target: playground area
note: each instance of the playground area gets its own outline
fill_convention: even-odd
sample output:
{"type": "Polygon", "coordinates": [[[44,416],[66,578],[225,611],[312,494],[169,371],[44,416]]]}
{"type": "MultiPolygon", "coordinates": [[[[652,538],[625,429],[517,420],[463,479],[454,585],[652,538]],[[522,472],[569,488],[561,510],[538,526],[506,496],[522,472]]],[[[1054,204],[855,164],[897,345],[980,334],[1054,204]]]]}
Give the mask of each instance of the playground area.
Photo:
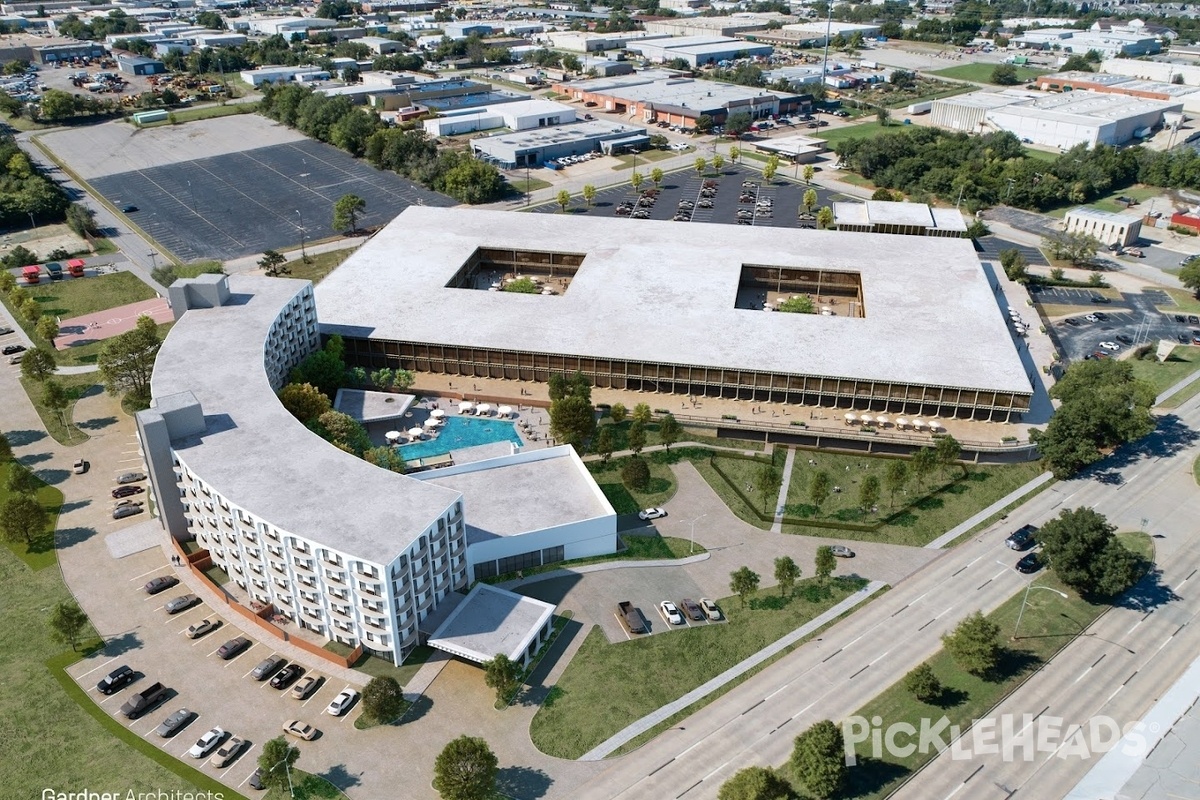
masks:
{"type": "Polygon", "coordinates": [[[55,340],[55,346],[59,350],[95,343],[132,330],[140,316],[149,316],[159,324],[172,322],[174,318],[170,307],[164,298],[155,298],[61,320],[59,336],[55,340]]]}

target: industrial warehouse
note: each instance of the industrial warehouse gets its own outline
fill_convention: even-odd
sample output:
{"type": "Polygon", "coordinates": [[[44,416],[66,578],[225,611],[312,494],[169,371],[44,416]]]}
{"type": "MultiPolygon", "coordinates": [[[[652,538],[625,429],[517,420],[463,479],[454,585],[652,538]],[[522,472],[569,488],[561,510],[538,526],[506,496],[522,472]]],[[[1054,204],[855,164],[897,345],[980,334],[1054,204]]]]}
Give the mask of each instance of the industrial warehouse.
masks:
{"type": "Polygon", "coordinates": [[[758,230],[724,226],[680,226],[667,222],[513,214],[501,212],[413,207],[404,212],[321,283],[317,291],[323,333],[344,336],[347,361],[366,368],[401,367],[421,372],[543,383],[551,374],[580,371],[599,388],[766,402],[849,407],[1014,422],[1029,408],[1032,387],[986,276],[969,241],[850,232],[758,230]],[[817,314],[770,313],[781,300],[807,294],[817,314]],[[519,275],[539,282],[538,295],[501,291],[519,275]]]}

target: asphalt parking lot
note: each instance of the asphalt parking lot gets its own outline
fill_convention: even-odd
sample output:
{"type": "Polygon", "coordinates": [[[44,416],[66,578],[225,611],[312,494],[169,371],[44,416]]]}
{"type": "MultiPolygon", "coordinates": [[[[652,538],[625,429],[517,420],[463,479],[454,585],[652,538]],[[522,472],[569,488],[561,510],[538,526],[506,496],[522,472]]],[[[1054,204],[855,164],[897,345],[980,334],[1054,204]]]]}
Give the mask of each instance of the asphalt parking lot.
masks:
{"type": "Polygon", "coordinates": [[[993,236],[988,236],[975,240],[975,245],[981,259],[985,258],[994,260],[998,265],[1001,251],[1012,249],[1018,250],[1025,258],[1028,264],[1035,266],[1049,266],[1049,262],[1038,248],[993,236]]]}
{"type": "MultiPolygon", "coordinates": [[[[653,206],[649,207],[649,219],[673,220],[679,212],[681,201],[695,204],[687,221],[738,224],[738,211],[752,213],[745,221],[757,227],[801,227],[799,217],[804,193],[810,188],[816,189],[818,197],[817,209],[835,202],[861,202],[855,198],[792,180],[777,173],[773,181],[768,184],[760,172],[735,165],[726,164],[718,176],[699,177],[694,170],[681,170],[665,175],[653,206]],[[700,208],[701,190],[706,180],[716,180],[717,191],[711,199],[713,208],[700,208]],[[755,207],[769,200],[771,213],[754,213],[755,207]],[[743,201],[743,195],[752,196],[753,200],[743,201]],[[754,185],[743,190],[743,182],[754,185]]],[[[599,191],[589,209],[578,198],[574,200],[569,213],[614,217],[620,203],[638,201],[639,194],[628,183],[599,191]]],[[[558,203],[550,203],[531,209],[538,213],[561,213],[558,203]]],[[[641,186],[641,192],[655,187],[648,177],[641,186]]],[[[631,216],[620,216],[634,223],[639,220],[631,216]]],[[[641,171],[648,176],[650,167],[641,171]]]]}
{"type": "Polygon", "coordinates": [[[1139,293],[1122,293],[1121,299],[1103,303],[1093,303],[1092,298],[1099,295],[1089,290],[1078,288],[1046,287],[1032,295],[1038,305],[1049,304],[1084,306],[1090,307],[1051,323],[1047,329],[1056,346],[1068,361],[1078,361],[1098,352],[1114,357],[1141,345],[1167,339],[1182,344],[1177,337],[1182,334],[1191,337],[1194,332],[1200,332],[1200,318],[1192,317],[1196,322],[1188,322],[1186,313],[1182,323],[1176,320],[1174,312],[1164,313],[1156,308],[1170,303],[1169,296],[1160,291],[1150,290],[1139,293]],[[1101,341],[1117,345],[1118,349],[1100,348],[1101,341]],[[1087,320],[1088,315],[1094,315],[1101,314],[1094,320],[1087,320]],[[1118,336],[1127,337],[1129,341],[1121,341],[1118,336]],[[1072,326],[1066,319],[1079,323],[1072,326]]]}
{"type": "Polygon", "coordinates": [[[447,208],[458,202],[373,166],[324,143],[306,139],[299,141],[91,178],[92,186],[119,209],[128,204],[138,207],[128,218],[183,261],[210,259],[228,260],[273,249],[297,246],[302,236],[309,242],[341,234],[332,228],[333,204],[345,194],[355,194],[366,200],[366,209],[358,222],[360,228],[384,224],[413,203],[447,208]]]}

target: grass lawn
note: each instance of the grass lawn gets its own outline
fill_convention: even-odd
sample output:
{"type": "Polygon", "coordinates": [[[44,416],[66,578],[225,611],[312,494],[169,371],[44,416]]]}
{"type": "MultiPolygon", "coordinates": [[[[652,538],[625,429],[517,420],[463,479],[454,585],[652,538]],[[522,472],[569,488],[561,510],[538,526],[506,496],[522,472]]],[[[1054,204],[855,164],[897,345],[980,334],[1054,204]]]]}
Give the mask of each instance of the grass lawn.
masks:
{"type": "Polygon", "coordinates": [[[1193,464],[1193,472],[1194,478],[1199,486],[1200,484],[1200,457],[1197,457],[1193,464]]]}
{"type": "Polygon", "coordinates": [[[876,187],[872,181],[848,170],[842,170],[837,174],[837,179],[849,184],[873,191],[876,187]]]}
{"type": "Polygon", "coordinates": [[[599,626],[594,626],[531,722],[530,738],[541,751],[560,758],[576,758],[641,717],[678,698],[809,621],[860,588],[863,583],[850,579],[836,579],[823,588],[812,579],[800,581],[791,597],[784,599],[774,587],[758,591],[744,609],[736,597],[718,601],[729,622],[672,631],[610,645],[599,626]]]}
{"type": "MultiPolygon", "coordinates": [[[[679,559],[706,552],[706,548],[689,540],[675,537],[665,537],[656,533],[643,535],[635,530],[618,535],[618,545],[620,549],[615,553],[557,562],[523,570],[522,575],[527,577],[560,569],[568,569],[606,561],[643,560],[662,560],[679,559]]],[[[484,582],[491,584],[503,583],[518,578],[517,572],[511,572],[484,579],[484,582]]]]}
{"type": "Polygon", "coordinates": [[[42,402],[43,389],[40,384],[21,378],[21,383],[31,401],[49,435],[59,443],[70,446],[81,444],[90,438],[87,433],[75,426],[72,417],[74,409],[74,401],[90,393],[104,391],[98,383],[98,373],[77,374],[58,375],[54,378],[74,400],[64,413],[65,418],[69,424],[65,426],[58,412],[47,407],[42,402]]]}
{"type": "Polygon", "coordinates": [[[44,315],[69,318],[155,298],[157,292],[131,272],[119,271],[115,273],[80,279],[67,279],[51,282],[43,281],[40,285],[22,287],[40,304],[44,315]]]}
{"type": "MultiPolygon", "coordinates": [[[[286,786],[281,790],[272,788],[264,796],[264,800],[341,800],[346,797],[339,789],[323,777],[294,768],[291,772],[292,784],[292,792],[286,786]]],[[[300,760],[304,759],[302,754],[300,760]]]]}
{"type": "MultiPolygon", "coordinates": [[[[783,524],[783,532],[804,535],[833,535],[841,538],[922,546],[1036,477],[1043,471],[1036,462],[971,467],[965,479],[959,466],[944,474],[937,470],[919,493],[911,476],[906,487],[908,495],[898,494],[896,508],[892,509],[883,476],[889,459],[821,451],[798,451],[784,510],[788,517],[809,517],[822,525],[783,524]],[[812,472],[826,470],[835,485],[843,486],[843,492],[830,495],[819,512],[807,501],[807,489],[812,472]],[[857,510],[858,485],[868,473],[879,476],[882,495],[877,516],[857,510]],[[837,524],[880,525],[874,530],[837,528],[837,524]],[[816,468],[808,464],[809,458],[817,462],[816,468]]],[[[754,477],[763,462],[717,456],[715,462],[743,494],[761,510],[774,508],[774,499],[763,500],[754,489],[754,477]]],[[[760,518],[730,484],[707,463],[696,463],[696,467],[737,516],[756,527],[767,529],[771,523],[760,518]]]]}
{"type": "Polygon", "coordinates": [[[532,177],[527,180],[523,178],[508,181],[510,186],[517,192],[522,194],[553,186],[550,182],[532,177]]]}
{"type": "Polygon", "coordinates": [[[1175,348],[1169,358],[1161,363],[1156,360],[1131,360],[1134,377],[1151,383],[1155,388],[1156,393],[1160,393],[1200,369],[1200,347],[1182,346],[1175,348]]]}
{"type": "Polygon", "coordinates": [[[1175,302],[1174,305],[1168,305],[1158,306],[1159,310],[1169,313],[1181,313],[1200,314],[1200,301],[1192,291],[1185,289],[1179,289],[1169,288],[1165,290],[1175,302]]]}
{"type": "MultiPolygon", "coordinates": [[[[654,162],[667,159],[679,154],[679,152],[667,150],[650,150],[639,153],[635,156],[631,154],[622,155],[614,157],[618,163],[610,169],[617,171],[628,169],[636,165],[639,166],[648,162],[654,162]]],[[[645,170],[647,175],[649,170],[645,170]]],[[[679,151],[682,152],[691,152],[689,151],[679,151]]]]}
{"type": "Polygon", "coordinates": [[[1066,316],[1076,314],[1091,313],[1094,307],[1090,305],[1086,306],[1082,305],[1062,304],[1039,304],[1039,306],[1047,317],[1051,317],[1066,316]]]}
{"type": "Polygon", "coordinates": [[[1169,409],[1177,408],[1200,392],[1200,381],[1194,382],[1165,400],[1161,405],[1162,408],[1169,409]]]}
{"type": "MultiPolygon", "coordinates": [[[[999,64],[983,63],[972,63],[947,68],[935,71],[932,74],[955,79],[991,84],[992,73],[999,64]]],[[[1018,81],[1027,82],[1048,71],[1022,66],[1016,66],[1018,81]]]]}
{"type": "MultiPolygon", "coordinates": [[[[404,687],[421,667],[436,651],[429,647],[418,646],[401,666],[397,667],[389,661],[369,654],[364,654],[353,668],[373,677],[392,676],[404,687]]],[[[350,655],[353,649],[335,641],[326,643],[323,649],[345,657],[350,655]]]]}
{"type": "Polygon", "coordinates": [[[642,509],[662,505],[673,496],[677,488],[677,484],[669,464],[679,460],[679,451],[646,453],[641,456],[650,466],[650,482],[645,490],[628,489],[621,480],[621,469],[630,458],[611,459],[607,462],[599,461],[586,461],[588,470],[618,514],[634,513],[642,509]]]}
{"type": "Polygon", "coordinates": [[[837,143],[849,139],[873,137],[883,133],[895,133],[906,127],[894,120],[886,127],[872,117],[871,121],[837,128],[818,129],[813,135],[827,141],[830,150],[833,150],[837,143]]]}
{"type": "Polygon", "coordinates": [[[329,274],[355,252],[356,248],[344,248],[310,255],[307,263],[301,259],[289,261],[287,265],[291,271],[289,277],[309,280],[316,284],[329,274]]]}
{"type": "MultiPolygon", "coordinates": [[[[1050,152],[1038,149],[1030,148],[1025,148],[1024,153],[1026,157],[1050,163],[1054,162],[1059,158],[1060,154],[1055,152],[1050,152]]],[[[1052,215],[1056,212],[1046,212],[1052,215]]],[[[1065,209],[1062,214],[1065,216],[1065,209]]]]}
{"type": "MultiPolygon", "coordinates": [[[[47,527],[33,536],[29,542],[8,543],[8,549],[32,571],[39,571],[55,564],[54,533],[60,509],[63,502],[63,494],[56,488],[41,481],[41,485],[36,494],[37,499],[47,513],[48,519],[47,527]]],[[[12,494],[6,487],[11,461],[2,461],[0,465],[0,475],[4,480],[0,482],[0,508],[6,503],[12,494]]]]}
{"type": "MultiPolygon", "coordinates": [[[[882,717],[884,727],[906,721],[919,727],[922,718],[937,720],[944,715],[965,731],[972,720],[982,717],[1069,643],[1107,608],[1107,604],[1087,602],[1066,588],[1051,571],[1037,579],[1037,585],[1067,592],[1068,600],[1051,592],[1030,592],[1017,641],[1010,641],[1025,593],[1020,591],[987,617],[999,625],[1002,640],[1007,648],[998,675],[986,680],[961,671],[947,652],[941,650],[928,661],[944,687],[942,698],[936,705],[916,701],[900,680],[855,713],[867,718],[882,717]]],[[[918,750],[906,759],[887,755],[881,760],[860,757],[858,766],[849,770],[848,785],[841,796],[860,799],[885,797],[922,764],[937,755],[931,747],[929,752],[922,755],[918,750]]],[[[1144,534],[1119,534],[1126,545],[1145,556],[1153,551],[1149,537],[1144,534]]]]}

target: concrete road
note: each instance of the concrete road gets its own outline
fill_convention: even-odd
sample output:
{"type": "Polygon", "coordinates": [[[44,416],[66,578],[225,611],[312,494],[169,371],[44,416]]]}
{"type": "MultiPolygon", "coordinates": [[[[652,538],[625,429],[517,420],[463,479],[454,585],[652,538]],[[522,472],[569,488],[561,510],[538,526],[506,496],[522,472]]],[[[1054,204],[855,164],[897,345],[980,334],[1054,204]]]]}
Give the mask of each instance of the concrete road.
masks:
{"type": "MultiPolygon", "coordinates": [[[[1088,505],[1107,515],[1119,528],[1176,531],[1174,542],[1159,553],[1160,562],[1177,555],[1182,564],[1194,560],[1188,527],[1196,512],[1183,501],[1195,495],[1194,487],[1164,483],[1174,474],[1187,474],[1197,451],[1195,427],[1200,418],[1200,400],[1183,406],[1179,417],[1166,417],[1155,435],[1088,475],[1058,484],[1011,513],[1006,524],[989,528],[974,540],[946,554],[849,619],[830,629],[821,639],[801,649],[636,752],[620,760],[574,794],[578,800],[647,797],[715,798],[721,783],[744,766],[781,764],[789,757],[793,737],[818,719],[843,719],[940,648],[940,635],[978,608],[988,612],[1038,577],[1019,575],[1011,568],[1016,556],[1001,543],[1008,530],[1025,522],[1042,523],[1063,509],[1088,505]],[[1173,487],[1160,497],[1160,483],[1173,487]]],[[[1098,637],[1083,637],[1060,656],[1073,679],[1096,660],[1098,637]]],[[[1163,633],[1155,624],[1129,639],[1138,649],[1159,647],[1163,633]]],[[[1124,714],[1138,714],[1144,706],[1136,695],[1124,714]]],[[[1048,679],[1044,690],[1051,696],[1062,687],[1048,679]]],[[[1130,664],[1110,655],[1122,669],[1130,664]]]]}

